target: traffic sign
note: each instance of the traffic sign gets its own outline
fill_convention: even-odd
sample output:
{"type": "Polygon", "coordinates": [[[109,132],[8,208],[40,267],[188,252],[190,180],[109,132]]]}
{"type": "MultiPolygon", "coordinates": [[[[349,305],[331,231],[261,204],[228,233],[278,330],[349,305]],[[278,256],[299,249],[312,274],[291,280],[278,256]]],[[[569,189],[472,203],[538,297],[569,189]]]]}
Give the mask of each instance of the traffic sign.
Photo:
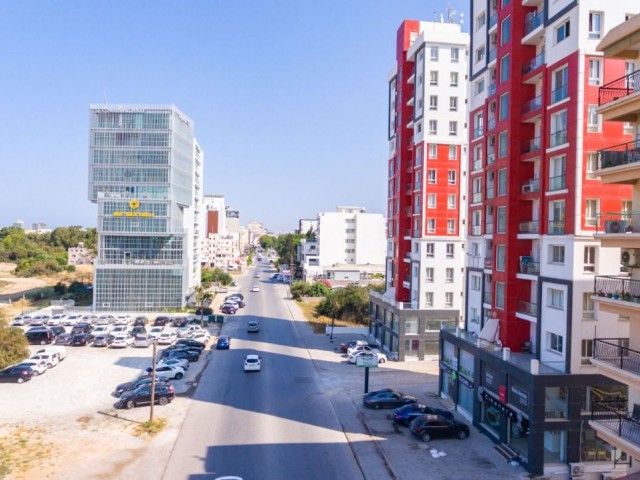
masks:
{"type": "Polygon", "coordinates": [[[363,368],[378,368],[378,359],[377,355],[373,354],[361,354],[356,357],[356,366],[363,368]]]}

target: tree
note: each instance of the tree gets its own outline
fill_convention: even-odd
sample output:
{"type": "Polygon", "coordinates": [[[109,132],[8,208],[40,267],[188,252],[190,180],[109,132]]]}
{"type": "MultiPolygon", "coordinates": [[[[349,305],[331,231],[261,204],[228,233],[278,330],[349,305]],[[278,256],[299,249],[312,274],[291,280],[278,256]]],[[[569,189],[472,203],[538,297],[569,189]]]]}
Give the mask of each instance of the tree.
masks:
{"type": "Polygon", "coordinates": [[[260,237],[260,244],[263,249],[266,250],[273,248],[274,248],[276,241],[275,237],[268,235],[264,235],[260,237]]]}
{"type": "Polygon", "coordinates": [[[309,288],[309,286],[306,282],[302,281],[297,281],[292,284],[291,289],[291,294],[293,299],[298,300],[303,296],[306,296],[309,288]]]}
{"type": "Polygon", "coordinates": [[[316,282],[316,283],[309,287],[308,292],[308,296],[319,297],[324,297],[328,296],[331,292],[331,288],[325,283],[321,281],[316,282]]]}
{"type": "Polygon", "coordinates": [[[227,286],[233,282],[232,276],[218,268],[211,269],[207,268],[202,268],[201,275],[201,283],[208,285],[215,283],[227,286]]]}
{"type": "Polygon", "coordinates": [[[196,287],[196,300],[200,306],[201,322],[201,326],[204,327],[204,314],[205,306],[209,305],[213,299],[213,294],[209,291],[207,289],[204,285],[200,285],[196,287]]]}
{"type": "Polygon", "coordinates": [[[4,369],[8,366],[18,363],[29,355],[28,342],[21,329],[13,327],[7,327],[3,313],[0,311],[0,369],[4,369]]]}

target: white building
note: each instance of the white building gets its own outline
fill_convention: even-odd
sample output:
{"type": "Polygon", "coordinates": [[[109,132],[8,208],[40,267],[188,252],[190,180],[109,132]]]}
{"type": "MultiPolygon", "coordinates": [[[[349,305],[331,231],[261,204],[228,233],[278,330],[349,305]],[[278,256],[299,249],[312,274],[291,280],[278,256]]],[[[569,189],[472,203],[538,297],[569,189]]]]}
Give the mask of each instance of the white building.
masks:
{"type": "Polygon", "coordinates": [[[68,247],[68,265],[90,265],[93,261],[93,257],[87,248],[85,247],[83,242],[79,242],[79,244],[75,247],[68,247]]]}
{"type": "Polygon", "coordinates": [[[298,233],[304,235],[310,232],[314,234],[317,232],[318,226],[318,219],[300,219],[299,224],[298,233]]]}

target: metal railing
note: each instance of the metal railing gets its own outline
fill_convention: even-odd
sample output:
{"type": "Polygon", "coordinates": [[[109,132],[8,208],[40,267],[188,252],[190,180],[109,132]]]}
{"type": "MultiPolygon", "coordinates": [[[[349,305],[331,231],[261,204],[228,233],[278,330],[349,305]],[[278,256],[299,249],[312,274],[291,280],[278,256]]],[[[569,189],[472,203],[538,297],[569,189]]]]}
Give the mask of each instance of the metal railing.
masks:
{"type": "Polygon", "coordinates": [[[629,142],[612,146],[598,151],[598,168],[601,169],[640,162],[640,140],[629,142]]]}
{"type": "Polygon", "coordinates": [[[565,232],[565,225],[563,220],[558,221],[556,220],[552,220],[548,222],[548,234],[553,235],[563,235],[565,232]]]}
{"type": "Polygon", "coordinates": [[[524,193],[522,194],[539,192],[540,188],[540,180],[537,178],[533,178],[535,179],[530,179],[522,183],[521,188],[521,192],[524,193]]]}
{"type": "Polygon", "coordinates": [[[486,190],[486,199],[493,199],[495,190],[494,187],[487,187],[486,190]]]}
{"type": "Polygon", "coordinates": [[[523,141],[521,145],[521,153],[523,154],[532,153],[541,150],[541,137],[536,137],[529,140],[523,141]]]}
{"type": "Polygon", "coordinates": [[[631,349],[625,346],[629,343],[627,338],[596,338],[594,341],[593,354],[593,358],[604,362],[622,370],[636,374],[640,374],[640,352],[631,349]]]}
{"type": "Polygon", "coordinates": [[[524,261],[520,260],[518,273],[530,275],[540,275],[540,263],[533,261],[524,261]]]}
{"type": "Polygon", "coordinates": [[[489,222],[485,223],[485,234],[493,234],[493,224],[492,222],[489,222]]]}
{"type": "Polygon", "coordinates": [[[567,143],[567,130],[565,129],[563,130],[558,131],[554,132],[551,132],[550,137],[550,146],[553,147],[567,143]]]}
{"type": "Polygon", "coordinates": [[[516,311],[519,313],[525,314],[533,317],[537,317],[538,305],[534,303],[522,300],[518,300],[516,307],[516,311]]]}
{"type": "Polygon", "coordinates": [[[524,103],[522,107],[522,114],[525,115],[534,111],[539,110],[542,106],[542,96],[540,95],[524,103]]]}
{"type": "Polygon", "coordinates": [[[599,106],[604,105],[630,95],[640,90],[640,70],[636,70],[599,88],[599,106]]]}
{"type": "Polygon", "coordinates": [[[549,191],[554,191],[561,190],[566,188],[566,174],[563,174],[555,176],[549,178],[549,191]]]}
{"type": "Polygon", "coordinates": [[[562,85],[551,91],[551,104],[556,103],[568,97],[568,85],[562,85]]]}
{"type": "Polygon", "coordinates": [[[484,127],[482,126],[478,126],[480,127],[477,127],[473,130],[474,138],[478,138],[482,136],[484,132],[484,127]]]}
{"type": "Polygon", "coordinates": [[[522,66],[522,76],[527,75],[537,69],[544,65],[545,61],[545,53],[541,52],[529,62],[522,66]]]}
{"type": "Polygon", "coordinates": [[[628,277],[614,276],[595,276],[594,281],[594,291],[597,296],[610,298],[614,300],[637,303],[640,303],[640,280],[634,280],[628,277]]]}
{"type": "Polygon", "coordinates": [[[596,227],[596,233],[609,233],[613,234],[628,233],[640,233],[640,212],[624,212],[606,212],[597,214],[596,227]]]}
{"type": "Polygon", "coordinates": [[[533,234],[538,234],[539,232],[539,222],[537,221],[524,221],[519,223],[518,233],[533,234]]]}
{"type": "Polygon", "coordinates": [[[493,83],[489,85],[488,90],[488,96],[492,96],[495,95],[496,91],[496,85],[497,84],[493,83]]]}
{"type": "Polygon", "coordinates": [[[591,421],[600,425],[615,433],[620,437],[636,445],[640,445],[640,421],[629,414],[626,409],[621,408],[620,402],[616,402],[612,404],[608,402],[592,402],[591,421]]]}
{"type": "Polygon", "coordinates": [[[492,48],[494,49],[489,50],[488,55],[488,63],[492,62],[492,61],[496,60],[497,56],[497,48],[492,48]]]}
{"type": "Polygon", "coordinates": [[[532,32],[543,24],[544,16],[544,10],[537,12],[532,12],[528,14],[525,19],[524,36],[526,36],[532,32]]]}

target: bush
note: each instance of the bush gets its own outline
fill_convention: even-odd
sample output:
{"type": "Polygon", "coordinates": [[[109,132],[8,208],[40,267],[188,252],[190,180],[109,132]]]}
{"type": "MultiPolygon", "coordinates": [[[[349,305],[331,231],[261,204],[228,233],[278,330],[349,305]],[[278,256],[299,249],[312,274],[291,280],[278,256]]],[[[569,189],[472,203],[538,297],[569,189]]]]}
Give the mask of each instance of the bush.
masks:
{"type": "Polygon", "coordinates": [[[308,289],[307,295],[315,297],[325,297],[331,293],[331,288],[328,286],[326,281],[318,281],[308,289]]]}
{"type": "Polygon", "coordinates": [[[293,299],[298,300],[303,296],[307,296],[307,293],[309,289],[309,285],[305,282],[301,281],[297,281],[292,284],[291,289],[291,294],[293,299]]]}
{"type": "Polygon", "coordinates": [[[12,327],[6,327],[3,323],[0,327],[0,369],[4,369],[8,366],[15,364],[23,360],[29,355],[28,342],[21,329],[12,327]]]}
{"type": "Polygon", "coordinates": [[[347,321],[358,324],[368,324],[369,298],[369,288],[365,287],[350,286],[345,288],[331,291],[316,307],[316,313],[325,316],[347,321]]]}

